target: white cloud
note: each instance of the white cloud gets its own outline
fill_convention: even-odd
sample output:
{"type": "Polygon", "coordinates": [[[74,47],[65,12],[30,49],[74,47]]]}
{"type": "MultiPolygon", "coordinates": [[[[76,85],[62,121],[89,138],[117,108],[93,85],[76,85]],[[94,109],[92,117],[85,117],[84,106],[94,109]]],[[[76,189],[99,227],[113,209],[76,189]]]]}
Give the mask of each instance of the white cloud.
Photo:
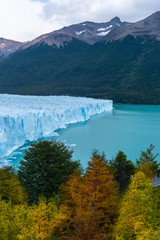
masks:
{"type": "Polygon", "coordinates": [[[68,25],[88,20],[97,22],[108,21],[113,17],[118,16],[124,21],[136,21],[144,18],[148,16],[154,12],[159,10],[160,0],[154,0],[154,2],[147,0],[84,0],[86,1],[78,0],[11,0],[6,0],[0,2],[0,37],[3,37],[18,40],[24,41],[32,39],[44,33],[49,32],[62,27],[68,25]]]}
{"type": "Polygon", "coordinates": [[[0,2],[0,36],[6,38],[17,40],[25,41],[34,37],[35,37],[43,31],[44,31],[44,33],[47,28],[47,23],[42,20],[41,19],[41,14],[43,10],[43,5],[45,4],[38,2],[32,2],[29,0],[6,0],[0,2]]]}
{"type": "Polygon", "coordinates": [[[142,19],[159,10],[160,0],[154,0],[154,2],[147,0],[84,0],[86,1],[78,0],[49,0],[45,5],[43,11],[43,18],[49,20],[53,25],[60,26],[67,25],[88,20],[93,21],[99,22],[104,21],[109,21],[112,17],[118,16],[124,21],[137,21],[142,19]]]}

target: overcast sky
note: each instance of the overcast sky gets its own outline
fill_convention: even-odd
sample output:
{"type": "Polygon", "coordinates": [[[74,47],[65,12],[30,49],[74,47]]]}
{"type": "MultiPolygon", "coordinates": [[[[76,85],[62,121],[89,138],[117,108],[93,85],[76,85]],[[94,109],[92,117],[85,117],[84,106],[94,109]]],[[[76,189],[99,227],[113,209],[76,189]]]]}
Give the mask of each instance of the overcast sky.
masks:
{"type": "Polygon", "coordinates": [[[92,0],[26,0],[0,0],[0,37],[2,37],[15,40],[24,41],[30,40],[44,33],[50,32],[59,28],[76,23],[82,22],[87,20],[97,22],[103,22],[108,21],[117,15],[123,21],[127,21],[134,22],[142,19],[150,15],[155,12],[160,10],[160,0],[92,0]]]}

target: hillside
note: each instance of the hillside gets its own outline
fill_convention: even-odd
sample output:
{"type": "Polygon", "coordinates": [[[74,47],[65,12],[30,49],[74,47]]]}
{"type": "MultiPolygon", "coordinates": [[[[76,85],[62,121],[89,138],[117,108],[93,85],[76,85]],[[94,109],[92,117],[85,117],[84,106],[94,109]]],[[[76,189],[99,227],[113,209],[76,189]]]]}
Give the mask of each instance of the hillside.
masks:
{"type": "Polygon", "coordinates": [[[137,23],[126,23],[112,30],[98,42],[92,44],[79,38],[79,36],[75,37],[76,34],[67,29],[55,32],[49,36],[41,37],[36,41],[30,45],[16,52],[0,62],[0,92],[3,93],[29,94],[34,95],[61,95],[84,96],[98,98],[104,98],[111,99],[116,103],[147,104],[160,104],[160,63],[159,59],[160,53],[160,43],[159,38],[160,34],[159,25],[160,15],[159,11],[148,18],[137,23]],[[143,24],[146,26],[145,33],[142,33],[143,24]],[[111,40],[111,37],[116,33],[116,38],[111,40]],[[125,34],[121,35],[122,30],[126,29],[125,34]],[[147,27],[152,30],[147,32],[147,27]],[[137,34],[134,33],[137,28],[137,34]]]}

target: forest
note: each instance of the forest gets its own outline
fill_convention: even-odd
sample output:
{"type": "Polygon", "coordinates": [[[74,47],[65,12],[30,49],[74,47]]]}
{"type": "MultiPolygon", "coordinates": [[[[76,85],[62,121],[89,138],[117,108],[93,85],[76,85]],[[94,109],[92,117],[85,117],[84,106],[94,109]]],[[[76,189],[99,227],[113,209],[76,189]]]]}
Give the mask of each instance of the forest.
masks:
{"type": "Polygon", "coordinates": [[[155,177],[159,172],[160,165],[158,159],[158,154],[154,154],[155,150],[155,146],[151,144],[146,150],[141,152],[135,164],[130,160],[128,160],[124,152],[119,151],[113,159],[108,160],[104,152],[100,153],[97,149],[92,151],[88,167],[84,170],[79,161],[74,161],[72,158],[73,151],[63,143],[56,140],[50,141],[40,141],[32,143],[30,148],[26,151],[24,156],[19,165],[18,169],[14,169],[10,166],[4,166],[0,168],[0,239],[3,240],[101,240],[156,240],[160,239],[160,188],[151,186],[155,177]]]}
{"type": "Polygon", "coordinates": [[[84,42],[73,39],[70,43],[64,43],[64,47],[49,46],[45,44],[35,45],[22,51],[18,51],[4,59],[0,61],[0,93],[31,95],[61,95],[107,99],[112,99],[114,103],[133,104],[141,104],[156,105],[160,104],[160,88],[159,84],[160,66],[159,60],[160,52],[160,42],[147,36],[134,38],[131,34],[123,39],[106,43],[106,41],[98,42],[93,45],[90,45],[84,42]]]}

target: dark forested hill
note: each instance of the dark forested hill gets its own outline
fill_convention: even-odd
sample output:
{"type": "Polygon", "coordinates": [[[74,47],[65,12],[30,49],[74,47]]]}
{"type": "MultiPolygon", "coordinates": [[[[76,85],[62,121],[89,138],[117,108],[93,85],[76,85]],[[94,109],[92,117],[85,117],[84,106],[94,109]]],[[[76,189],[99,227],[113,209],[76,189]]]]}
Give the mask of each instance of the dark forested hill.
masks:
{"type": "MultiPolygon", "coordinates": [[[[106,40],[107,36],[94,44],[90,44],[74,37],[74,35],[70,35],[66,37],[67,32],[63,33],[63,44],[58,47],[54,44],[49,45],[45,42],[41,42],[22,50],[16,52],[0,62],[0,92],[5,93],[43,95],[66,95],[83,96],[99,98],[107,98],[111,99],[116,103],[152,104],[160,104],[160,42],[158,37],[155,33],[155,20],[154,23],[154,29],[153,34],[139,34],[135,35],[136,26],[134,24],[134,35],[132,31],[119,39],[106,40]]],[[[120,32],[120,28],[124,28],[128,29],[128,23],[114,30],[120,32]]],[[[61,32],[56,37],[56,41],[61,38],[61,32]]],[[[152,18],[149,18],[149,27],[151,30],[151,23],[152,18]]],[[[112,31],[108,35],[108,37],[112,36],[112,31]]],[[[144,26],[141,22],[138,26],[144,26]]],[[[142,32],[142,27],[140,27],[140,31],[142,32]]],[[[157,12],[156,17],[157,20],[157,12]]]]}

